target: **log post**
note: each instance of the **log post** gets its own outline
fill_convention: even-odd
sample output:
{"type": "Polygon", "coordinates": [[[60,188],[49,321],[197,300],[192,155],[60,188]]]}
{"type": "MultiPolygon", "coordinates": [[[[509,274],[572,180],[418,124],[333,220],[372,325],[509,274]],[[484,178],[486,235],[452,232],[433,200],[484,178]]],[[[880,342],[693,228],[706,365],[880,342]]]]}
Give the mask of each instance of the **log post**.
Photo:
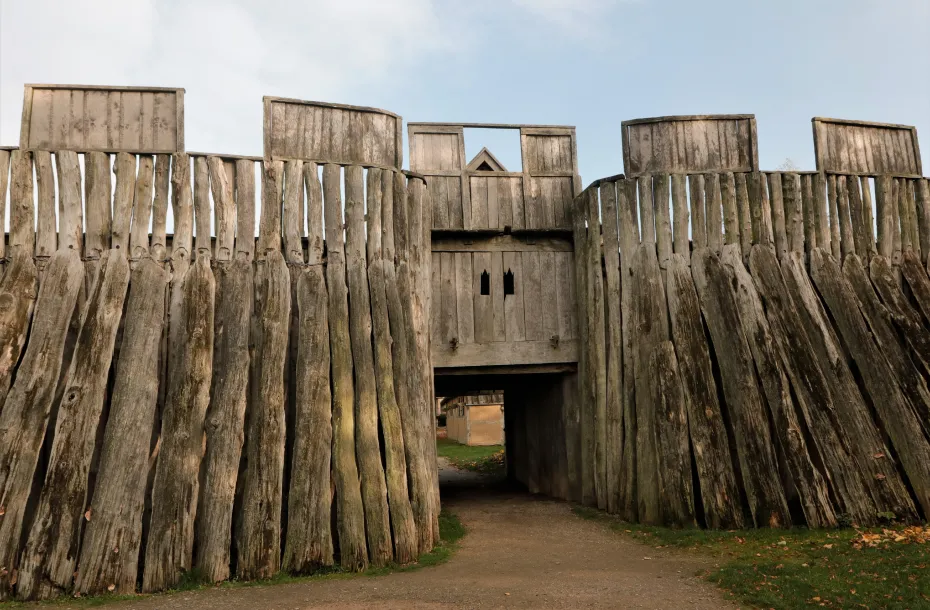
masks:
{"type": "MultiPolygon", "coordinates": [[[[619,509],[621,517],[631,521],[636,518],[637,510],[636,502],[637,486],[636,471],[637,465],[635,384],[633,350],[635,331],[630,315],[636,288],[632,275],[633,261],[639,242],[639,231],[636,215],[636,189],[634,180],[622,180],[617,182],[618,204],[617,202],[620,254],[621,315],[623,375],[623,394],[622,398],[624,430],[623,446],[623,460],[620,470],[619,497],[619,509]]],[[[684,192],[682,188],[679,203],[684,199],[684,192]]],[[[687,218],[687,214],[681,214],[681,218],[687,218]]],[[[679,216],[676,208],[676,223],[679,216]]],[[[682,176],[681,181],[683,187],[685,182],[682,176]]],[[[580,334],[582,338],[588,335],[580,334]]]]}
{"type": "MultiPolygon", "coordinates": [[[[580,480],[580,502],[587,506],[596,505],[594,481],[594,449],[592,441],[592,422],[588,415],[595,402],[595,386],[587,348],[579,349],[579,372],[577,422],[580,453],[578,457],[580,480]]],[[[574,198],[572,212],[575,273],[576,312],[579,337],[588,337],[590,333],[587,311],[587,284],[589,280],[588,263],[586,255],[588,235],[586,225],[586,207],[583,199],[587,196],[583,193],[574,198]]]]}
{"type": "Polygon", "coordinates": [[[722,198],[720,180],[720,174],[716,173],[706,173],[704,177],[706,218],[707,243],[710,248],[719,253],[723,245],[723,237],[722,198]]]}

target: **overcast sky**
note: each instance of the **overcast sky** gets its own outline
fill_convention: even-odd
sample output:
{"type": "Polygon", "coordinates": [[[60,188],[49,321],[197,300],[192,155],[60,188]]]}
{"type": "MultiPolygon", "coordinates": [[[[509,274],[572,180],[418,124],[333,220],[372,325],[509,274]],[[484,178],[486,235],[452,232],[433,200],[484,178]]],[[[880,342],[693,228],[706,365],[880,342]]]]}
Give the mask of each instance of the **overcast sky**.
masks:
{"type": "MultiPolygon", "coordinates": [[[[0,0],[0,144],[18,144],[24,82],[184,87],[186,91],[186,142],[188,150],[261,155],[262,94],[381,107],[401,114],[406,120],[564,124],[577,126],[580,171],[585,182],[622,171],[620,122],[626,119],[673,114],[753,113],[757,116],[761,165],[770,170],[790,157],[802,169],[814,169],[810,117],[827,116],[916,125],[924,140],[925,168],[930,139],[930,0],[447,0],[230,1],[210,0],[0,0]]],[[[469,155],[486,145],[511,169],[519,169],[518,139],[478,132],[465,134],[469,155]]]]}

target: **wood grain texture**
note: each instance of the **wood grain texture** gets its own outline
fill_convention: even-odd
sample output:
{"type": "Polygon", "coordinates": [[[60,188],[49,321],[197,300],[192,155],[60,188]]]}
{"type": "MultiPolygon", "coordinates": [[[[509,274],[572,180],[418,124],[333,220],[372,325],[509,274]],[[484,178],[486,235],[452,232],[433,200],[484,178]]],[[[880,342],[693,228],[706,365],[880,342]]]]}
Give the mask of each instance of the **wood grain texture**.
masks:
{"type": "Polygon", "coordinates": [[[234,183],[229,181],[222,159],[215,157],[208,157],[207,162],[210,178],[210,184],[214,206],[214,223],[216,235],[216,242],[213,257],[217,262],[224,262],[232,259],[236,232],[236,203],[234,197],[234,183]]]}
{"type": "Polygon", "coordinates": [[[607,511],[613,513],[619,512],[620,494],[619,484],[623,452],[623,363],[619,240],[617,218],[617,196],[615,183],[604,183],[599,188],[602,213],[603,240],[605,273],[603,290],[606,325],[605,335],[606,345],[606,437],[605,468],[607,511]]]}
{"type": "Polygon", "coordinates": [[[113,212],[111,230],[111,239],[112,247],[130,252],[130,234],[137,165],[135,156],[127,153],[118,153],[116,157],[113,170],[116,177],[113,195],[113,212]]]}
{"type": "Polygon", "coordinates": [[[51,153],[44,151],[35,151],[33,155],[35,169],[36,191],[37,196],[36,209],[36,236],[35,253],[40,259],[40,264],[44,264],[43,260],[52,255],[57,248],[56,215],[56,188],[51,153]]]}
{"type": "Polygon", "coordinates": [[[46,276],[38,297],[30,335],[32,339],[27,346],[17,370],[16,379],[6,398],[0,418],[0,504],[5,509],[0,517],[0,564],[6,568],[0,574],[0,599],[9,599],[16,583],[26,510],[34,475],[47,426],[62,362],[65,338],[83,279],[83,268],[78,254],[72,250],[63,250],[53,255],[46,270],[46,276]]]}
{"type": "Polygon", "coordinates": [[[33,163],[32,153],[14,149],[11,154],[10,203],[10,223],[8,243],[10,251],[23,250],[31,256],[34,252],[35,246],[35,219],[34,198],[33,163]]]}
{"type": "Polygon", "coordinates": [[[215,281],[207,257],[199,256],[180,281],[176,329],[169,329],[169,377],[174,380],[167,394],[165,410],[162,418],[161,443],[152,492],[152,510],[143,574],[142,591],[162,590],[176,584],[185,572],[193,567],[194,524],[199,496],[199,471],[203,450],[203,424],[209,402],[214,336],[215,281]]]}
{"type": "Polygon", "coordinates": [[[37,295],[37,269],[31,253],[22,249],[13,249],[0,285],[0,301],[9,304],[0,311],[0,414],[6,400],[15,368],[19,362],[25,343],[37,295]]]}
{"type": "MultiPolygon", "coordinates": [[[[5,233],[7,205],[7,190],[9,185],[10,173],[10,150],[0,150],[0,215],[3,219],[3,231],[0,231],[5,233]]],[[[6,258],[6,240],[0,240],[0,259],[6,258]]]]}
{"type": "MultiPolygon", "coordinates": [[[[159,381],[159,349],[165,317],[165,294],[169,275],[152,260],[143,262],[133,271],[126,306],[126,320],[106,427],[103,439],[89,520],[83,536],[74,589],[82,595],[100,595],[108,593],[131,594],[136,591],[143,524],[143,510],[149,464],[149,447],[156,410],[159,381]]],[[[123,256],[118,250],[108,252],[107,269],[123,256]]]]}

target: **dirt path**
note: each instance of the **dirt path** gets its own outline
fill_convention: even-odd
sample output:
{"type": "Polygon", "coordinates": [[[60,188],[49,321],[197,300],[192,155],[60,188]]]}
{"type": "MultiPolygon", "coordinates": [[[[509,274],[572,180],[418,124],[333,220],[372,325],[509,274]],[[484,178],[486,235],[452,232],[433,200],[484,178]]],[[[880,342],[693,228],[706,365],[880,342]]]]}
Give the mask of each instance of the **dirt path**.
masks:
{"type": "Polygon", "coordinates": [[[575,517],[566,504],[483,487],[480,477],[445,467],[442,474],[445,505],[460,518],[469,531],[450,562],[433,568],[378,577],[336,579],[269,586],[227,588],[167,595],[110,605],[106,608],[184,610],[308,609],[349,610],[377,608],[403,609],[488,608],[643,608],[703,609],[734,608],[715,588],[692,576],[708,563],[644,546],[609,533],[603,526],[575,517]]]}

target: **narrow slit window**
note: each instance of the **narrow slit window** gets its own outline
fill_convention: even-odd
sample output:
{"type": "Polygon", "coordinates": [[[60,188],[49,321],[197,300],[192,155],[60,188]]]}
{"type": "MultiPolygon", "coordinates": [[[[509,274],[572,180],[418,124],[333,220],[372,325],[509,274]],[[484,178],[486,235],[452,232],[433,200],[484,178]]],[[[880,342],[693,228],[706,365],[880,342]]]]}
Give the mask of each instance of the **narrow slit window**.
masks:
{"type": "Polygon", "coordinates": [[[480,295],[490,295],[490,278],[488,273],[486,270],[482,272],[480,279],[480,295]]]}
{"type": "Polygon", "coordinates": [[[512,270],[508,269],[503,278],[503,283],[504,295],[514,295],[514,276],[512,270]]]}

